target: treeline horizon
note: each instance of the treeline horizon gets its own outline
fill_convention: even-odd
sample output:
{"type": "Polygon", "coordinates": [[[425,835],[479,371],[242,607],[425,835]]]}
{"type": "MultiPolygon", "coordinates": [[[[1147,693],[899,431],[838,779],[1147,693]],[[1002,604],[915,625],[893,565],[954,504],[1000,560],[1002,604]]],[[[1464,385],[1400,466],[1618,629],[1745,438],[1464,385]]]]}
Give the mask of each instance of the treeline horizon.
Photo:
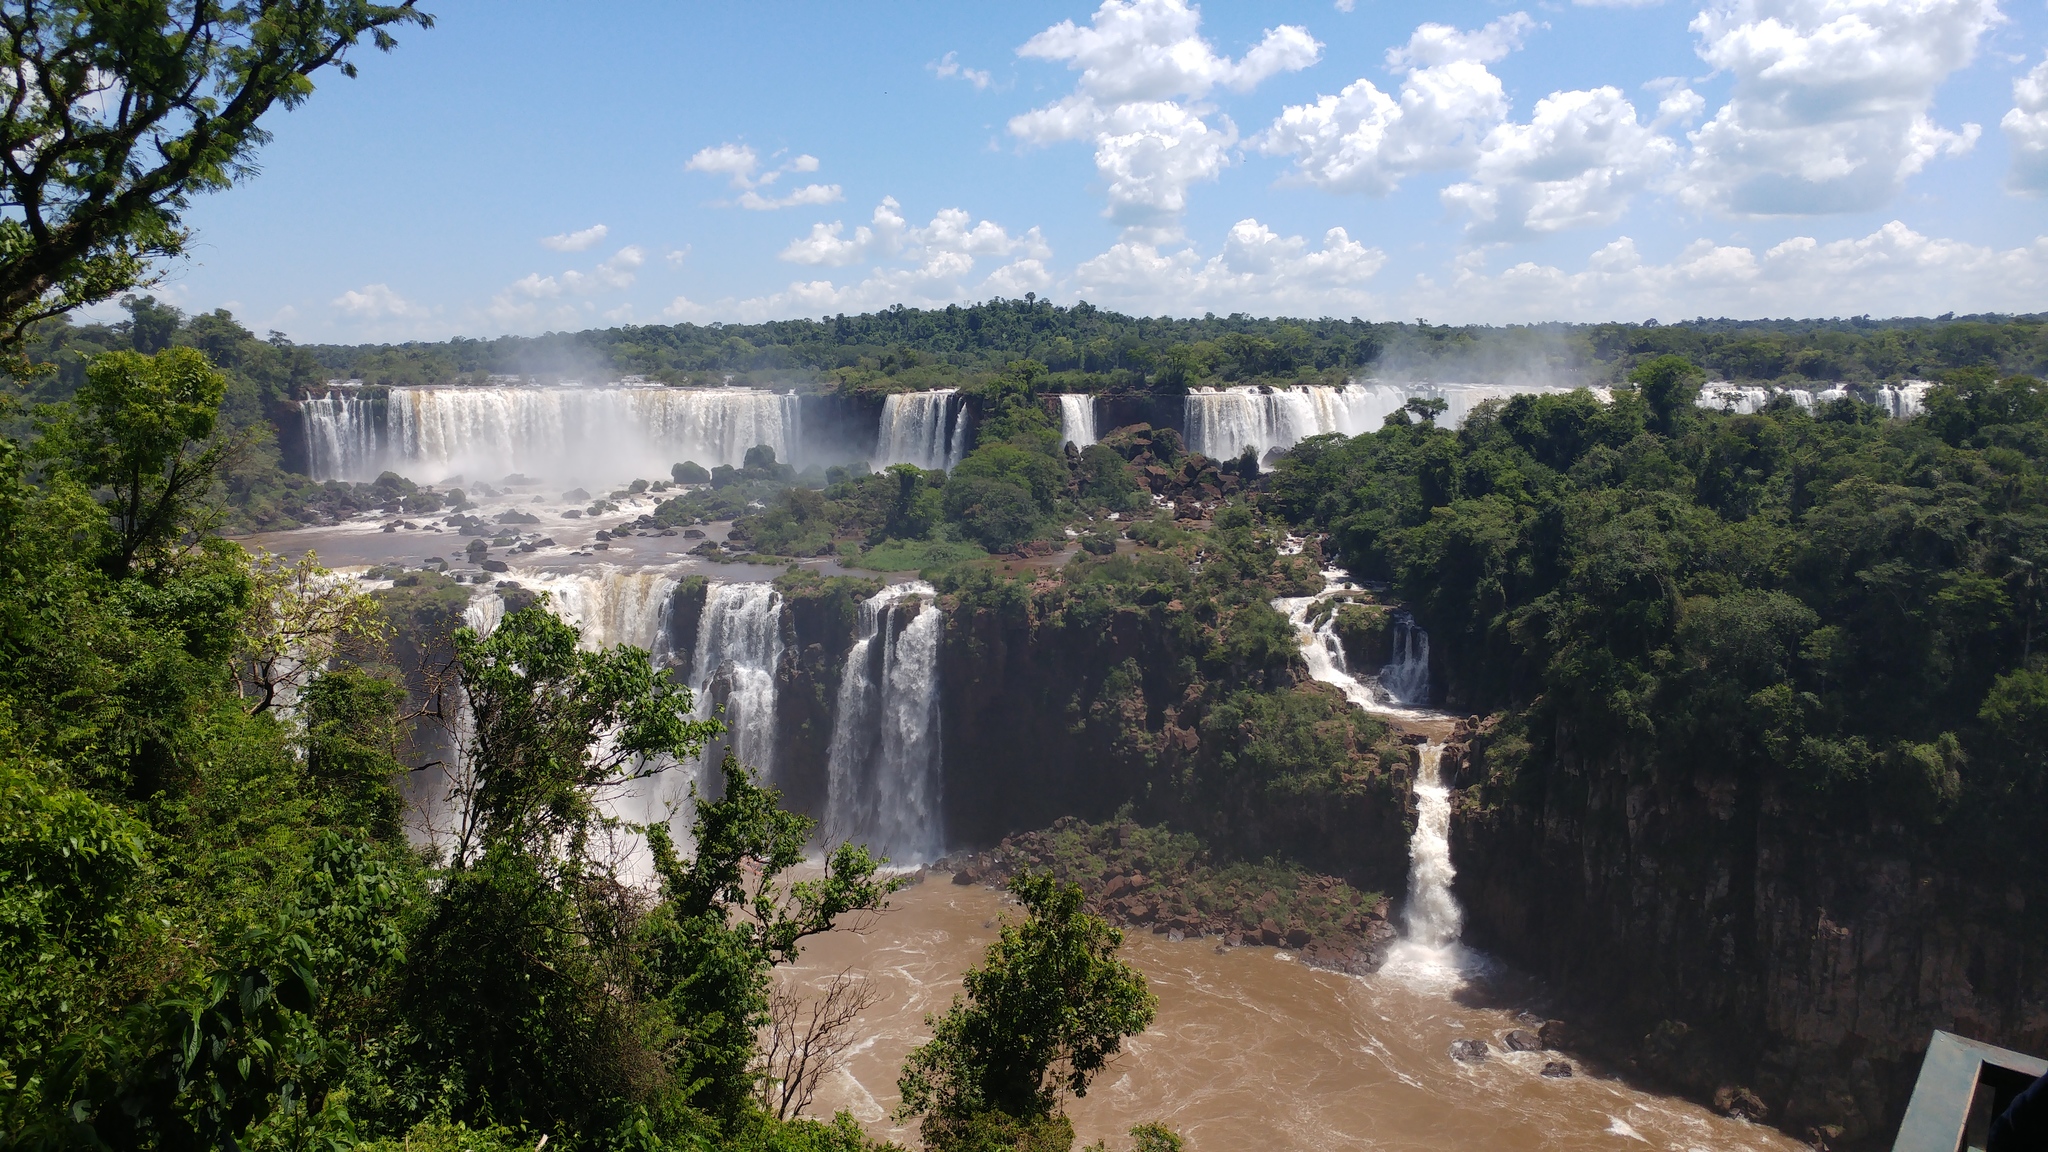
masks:
{"type": "Polygon", "coordinates": [[[491,376],[523,376],[540,380],[639,377],[675,384],[775,383],[886,391],[970,383],[1022,359],[1043,364],[1057,387],[1079,391],[1174,391],[1205,384],[1252,382],[1329,383],[1369,373],[1433,381],[1477,380],[1598,385],[1621,382],[1637,363],[1666,354],[1684,355],[1721,381],[1794,385],[1940,379],[1958,369],[1989,368],[2001,374],[2048,372],[2048,313],[1925,317],[1743,320],[1704,317],[1679,322],[1477,325],[1208,314],[1198,318],[1133,317],[1082,302],[1061,307],[1043,299],[999,299],[935,309],[896,307],[869,313],[744,324],[639,325],[525,336],[377,344],[309,344],[299,346],[336,378],[392,386],[480,382],[491,376]]]}

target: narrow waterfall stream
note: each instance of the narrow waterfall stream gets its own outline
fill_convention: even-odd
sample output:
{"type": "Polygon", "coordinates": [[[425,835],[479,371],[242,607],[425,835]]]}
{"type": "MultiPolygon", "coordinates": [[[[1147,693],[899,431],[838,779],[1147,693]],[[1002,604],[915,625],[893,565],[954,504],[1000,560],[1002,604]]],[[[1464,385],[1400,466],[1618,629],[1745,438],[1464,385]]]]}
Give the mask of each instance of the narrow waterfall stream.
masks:
{"type": "Polygon", "coordinates": [[[828,764],[828,797],[824,829],[828,840],[861,842],[896,865],[913,865],[935,858],[943,852],[941,808],[938,656],[943,627],[942,615],[931,602],[935,589],[922,581],[889,586],[861,604],[858,639],[849,651],[838,694],[828,764]]]}
{"type": "Polygon", "coordinates": [[[1097,442],[1098,438],[1095,410],[1095,397],[1091,394],[1059,394],[1058,399],[1061,411],[1061,436],[1063,442],[1072,443],[1078,448],[1084,448],[1097,442]]]}
{"type": "Polygon", "coordinates": [[[714,585],[706,598],[691,666],[696,715],[709,716],[721,705],[728,730],[724,740],[706,749],[703,764],[707,773],[715,769],[728,746],[741,762],[757,769],[770,782],[775,774],[777,667],[783,657],[782,597],[770,583],[731,583],[714,585]]]}
{"type": "MultiPolygon", "coordinates": [[[[1443,743],[1427,740],[1417,748],[1418,763],[1412,789],[1417,821],[1410,842],[1410,864],[1404,913],[1406,936],[1390,950],[1384,973],[1442,993],[1452,991],[1488,966],[1488,958],[1459,944],[1463,916],[1452,889],[1456,873],[1450,851],[1451,789],[1442,776],[1443,743]]],[[[1352,670],[1337,629],[1337,612],[1331,611],[1315,621],[1318,607],[1352,588],[1341,570],[1325,571],[1326,588],[1318,595],[1278,599],[1273,605],[1292,622],[1312,678],[1339,688],[1355,707],[1398,722],[1446,722],[1452,717],[1426,708],[1430,690],[1429,646],[1427,634],[1404,609],[1386,609],[1390,659],[1374,673],[1361,675],[1352,670]]]]}
{"type": "Polygon", "coordinates": [[[1443,745],[1426,743],[1420,747],[1420,768],[1413,788],[1417,810],[1417,825],[1411,841],[1406,924],[1409,942],[1424,948],[1440,949],[1457,942],[1462,929],[1462,912],[1452,893],[1451,884],[1455,876],[1448,839],[1451,806],[1449,789],[1439,776],[1443,745]]]}

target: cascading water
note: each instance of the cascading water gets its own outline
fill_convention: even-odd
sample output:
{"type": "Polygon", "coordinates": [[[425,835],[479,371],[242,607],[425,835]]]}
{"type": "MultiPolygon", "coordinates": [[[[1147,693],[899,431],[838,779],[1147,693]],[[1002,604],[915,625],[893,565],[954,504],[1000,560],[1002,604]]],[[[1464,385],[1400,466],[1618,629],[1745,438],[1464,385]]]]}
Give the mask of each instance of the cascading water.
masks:
{"type": "Polygon", "coordinates": [[[1421,718],[1435,715],[1421,710],[1428,700],[1429,652],[1427,633],[1404,611],[1394,610],[1393,661],[1373,673],[1353,669],[1336,630],[1336,615],[1334,610],[1315,623],[1310,620],[1319,605],[1330,598],[1331,592],[1342,585],[1342,573],[1330,571],[1323,575],[1332,585],[1319,595],[1276,599],[1272,605],[1289,619],[1296,631],[1299,647],[1313,679],[1339,688],[1353,705],[1376,714],[1408,718],[1421,718]]]}
{"type": "Polygon", "coordinates": [[[1084,448],[1098,441],[1095,411],[1095,397],[1087,394],[1062,394],[1058,396],[1061,411],[1062,441],[1072,443],[1078,448],[1084,448]]]}
{"type": "Polygon", "coordinates": [[[429,481],[456,474],[493,478],[516,471],[558,477],[667,476],[672,464],[688,459],[706,467],[742,464],[747,449],[766,444],[786,463],[801,445],[800,405],[797,395],[744,388],[689,389],[631,385],[551,386],[498,386],[368,389],[339,386],[303,404],[310,466],[315,478],[367,481],[388,469],[429,481]]]}
{"type": "Polygon", "coordinates": [[[692,662],[696,712],[707,717],[722,702],[728,731],[723,741],[705,752],[705,769],[710,769],[721,760],[727,746],[739,760],[773,780],[775,769],[776,671],[784,653],[781,594],[769,583],[733,583],[713,586],[706,598],[692,662]]]}
{"type": "Polygon", "coordinates": [[[1379,683],[1397,702],[1412,707],[1427,706],[1430,694],[1429,640],[1426,631],[1416,624],[1410,614],[1402,610],[1396,610],[1391,613],[1392,627],[1391,660],[1379,673],[1379,683]]]}
{"type": "Polygon", "coordinates": [[[912,582],[888,587],[861,604],[859,638],[849,652],[838,695],[828,761],[828,795],[825,829],[828,840],[862,843],[899,866],[933,860],[944,850],[941,814],[938,656],[943,626],[942,614],[931,602],[935,590],[928,583],[912,582]]]}
{"type": "Polygon", "coordinates": [[[670,633],[668,615],[677,579],[657,572],[625,570],[605,564],[593,569],[564,574],[520,572],[516,579],[530,590],[549,593],[553,613],[580,629],[582,647],[594,650],[625,644],[647,650],[657,667],[670,663],[667,640],[670,633]]]}
{"type": "Polygon", "coordinates": [[[964,400],[955,389],[897,393],[884,397],[873,466],[878,469],[899,463],[909,463],[928,470],[949,469],[967,454],[969,430],[964,400]]]}
{"type": "Polygon", "coordinates": [[[1442,744],[1426,743],[1419,747],[1420,766],[1412,789],[1416,804],[1416,828],[1411,838],[1407,905],[1405,915],[1408,940],[1422,949],[1442,949],[1456,943],[1462,931],[1462,912],[1450,889],[1455,876],[1448,839],[1451,810],[1450,790],[1441,778],[1442,744]]]}
{"type": "MultiPolygon", "coordinates": [[[[1442,744],[1431,740],[1418,747],[1419,762],[1412,790],[1416,806],[1416,827],[1410,841],[1410,869],[1406,913],[1407,935],[1389,953],[1383,973],[1422,989],[1448,992],[1487,965],[1486,957],[1458,945],[1462,916],[1451,890],[1454,876],[1449,843],[1451,791],[1441,774],[1442,744]]],[[[1429,694],[1427,633],[1403,611],[1393,611],[1392,661],[1374,677],[1363,679],[1351,672],[1337,631],[1334,610],[1317,622],[1310,619],[1325,601],[1346,595],[1350,587],[1341,571],[1325,571],[1326,589],[1319,595],[1278,599],[1272,603],[1295,627],[1300,649],[1313,679],[1339,688],[1353,705],[1373,714],[1409,722],[1447,722],[1451,717],[1424,709],[1429,694]]]]}
{"type": "Polygon", "coordinates": [[[1571,390],[1562,386],[1459,383],[1397,383],[1365,381],[1336,386],[1251,386],[1190,391],[1185,401],[1184,422],[1188,447],[1212,458],[1237,457],[1248,445],[1262,458],[1317,434],[1340,433],[1349,437],[1379,430],[1386,417],[1415,398],[1444,400],[1447,406],[1438,423],[1448,427],[1460,425],[1473,408],[1484,401],[1528,393],[1557,393],[1571,390]]]}

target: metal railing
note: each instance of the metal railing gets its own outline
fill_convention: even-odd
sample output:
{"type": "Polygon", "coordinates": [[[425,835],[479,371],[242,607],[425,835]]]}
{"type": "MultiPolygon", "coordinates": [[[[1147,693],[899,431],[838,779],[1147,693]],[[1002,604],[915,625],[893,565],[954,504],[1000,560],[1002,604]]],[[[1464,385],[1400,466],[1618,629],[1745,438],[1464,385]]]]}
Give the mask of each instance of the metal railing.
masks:
{"type": "Polygon", "coordinates": [[[2048,1072],[2048,1061],[1939,1030],[1934,1032],[1904,1118],[1893,1146],[1893,1152],[1981,1152],[1985,1145],[1991,1120],[2036,1078],[2048,1072]]]}

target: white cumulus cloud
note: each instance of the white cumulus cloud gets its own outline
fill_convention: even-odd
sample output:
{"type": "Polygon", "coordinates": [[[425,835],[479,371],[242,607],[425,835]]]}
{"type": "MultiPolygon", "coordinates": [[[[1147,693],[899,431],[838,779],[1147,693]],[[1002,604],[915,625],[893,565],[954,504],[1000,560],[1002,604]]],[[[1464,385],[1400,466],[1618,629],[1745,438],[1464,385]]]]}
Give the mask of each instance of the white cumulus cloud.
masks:
{"type": "Polygon", "coordinates": [[[1633,106],[1613,87],[1554,93],[1538,102],[1529,124],[1502,123],[1486,135],[1472,168],[1472,179],[1449,186],[1442,195],[1445,202],[1472,215],[1474,236],[1483,239],[1508,239],[1578,227],[1611,224],[1621,216],[1633,194],[1671,163],[1677,152],[1675,143],[1639,121],[1633,106]]]}
{"type": "Polygon", "coordinates": [[[1193,314],[1208,310],[1327,315],[1365,311],[1375,302],[1365,285],[1384,265],[1385,253],[1352,240],[1344,228],[1331,228],[1313,250],[1302,236],[1282,236],[1255,219],[1244,219],[1231,228],[1219,253],[1204,259],[1192,246],[1174,252],[1131,238],[1076,267],[1072,281],[1081,298],[1141,314],[1193,314]]]}
{"type": "Polygon", "coordinates": [[[345,313],[358,319],[373,320],[394,317],[418,316],[422,311],[420,306],[407,300],[385,283],[376,283],[345,292],[330,303],[345,313]]]}
{"type": "Polygon", "coordinates": [[[751,210],[772,210],[796,206],[812,206],[832,203],[843,199],[843,191],[839,184],[811,184],[794,189],[783,197],[765,197],[753,189],[746,190],[735,200],[740,207],[751,210]]]}
{"type": "Polygon", "coordinates": [[[1485,67],[1516,48],[1535,24],[1525,13],[1513,13],[1470,33],[1435,23],[1420,26],[1405,46],[1388,51],[1388,66],[1405,73],[1397,98],[1363,78],[1310,104],[1289,106],[1253,143],[1268,154],[1293,156],[1296,178],[1329,191],[1384,196],[1411,174],[1462,168],[1475,162],[1488,131],[1505,120],[1509,107],[1501,81],[1485,67]]]}
{"type": "Polygon", "coordinates": [[[868,275],[845,284],[824,278],[791,283],[786,290],[759,297],[704,304],[679,296],[663,312],[672,320],[733,319],[753,320],[798,315],[879,309],[898,303],[922,308],[1049,289],[1054,281],[1045,264],[1052,254],[1036,226],[1019,235],[958,208],[941,209],[924,226],[911,226],[893,197],[880,202],[868,222],[847,235],[843,222],[817,223],[808,235],[793,240],[780,255],[785,261],[814,266],[839,266],[870,262],[868,275]],[[983,273],[987,261],[1002,262],[983,273]]]}
{"type": "Polygon", "coordinates": [[[1999,122],[2012,150],[2011,167],[2008,176],[2008,187],[2018,193],[2037,196],[2048,194],[2048,58],[2014,82],[2013,89],[2015,105],[1999,122]]]}
{"type": "Polygon", "coordinates": [[[1526,261],[1492,274],[1470,260],[1445,283],[1423,277],[1399,295],[1401,313],[1451,317],[1460,322],[1593,321],[1623,317],[1717,315],[1930,315],[1942,312],[2021,311],[2036,307],[2048,287],[2048,235],[2016,248],[1999,249],[1925,236],[1895,220],[1864,236],[1825,242],[1796,236],[1762,250],[1697,240],[1665,264],[1644,260],[1632,239],[1624,236],[1596,250],[1578,272],[1526,261]]]}
{"type": "Polygon", "coordinates": [[[540,240],[542,246],[558,252],[579,252],[587,250],[603,240],[608,234],[608,227],[600,223],[585,229],[548,236],[540,240]]]}
{"type": "Polygon", "coordinates": [[[1043,145],[1072,140],[1091,140],[1109,201],[1106,215],[1122,223],[1141,226],[1181,214],[1190,185],[1215,179],[1228,164],[1237,138],[1235,127],[1200,101],[1217,87],[1246,92],[1271,76],[1308,67],[1319,59],[1322,45],[1299,26],[1283,25],[1267,29],[1260,41],[1235,60],[1220,54],[1199,34],[1200,13],[1182,0],[1105,0],[1086,28],[1064,20],[1033,37],[1017,50],[1022,57],[1062,62],[1079,73],[1072,95],[1011,119],[1008,130],[1026,144],[1043,145]]]}
{"type": "Polygon", "coordinates": [[[751,146],[731,142],[699,149],[685,164],[685,170],[727,177],[734,188],[744,189],[753,187],[755,173],[759,167],[759,157],[751,146]]]}
{"type": "Polygon", "coordinates": [[[926,65],[937,77],[943,79],[957,77],[970,83],[978,91],[987,89],[993,83],[990,71],[969,68],[958,62],[958,52],[949,51],[939,60],[926,65]]]}
{"type": "Polygon", "coordinates": [[[740,194],[732,203],[749,210],[764,211],[801,206],[817,206],[843,200],[843,188],[837,184],[812,183],[796,188],[781,196],[762,193],[787,173],[809,174],[818,171],[821,165],[817,157],[800,153],[777,167],[762,172],[761,159],[751,146],[731,142],[701,149],[685,163],[686,170],[724,176],[740,194]]]}
{"type": "Polygon", "coordinates": [[[1677,186],[1681,199],[1694,206],[1743,215],[1810,214],[1867,210],[1889,202],[1903,181],[1939,155],[1966,152],[1979,137],[1979,126],[1941,127],[1927,113],[1943,80],[1970,62],[1982,35],[2001,19],[1995,0],[1714,0],[1690,23],[1701,59],[1733,77],[1733,94],[1709,121],[1691,134],[1692,156],[1677,186]]]}

